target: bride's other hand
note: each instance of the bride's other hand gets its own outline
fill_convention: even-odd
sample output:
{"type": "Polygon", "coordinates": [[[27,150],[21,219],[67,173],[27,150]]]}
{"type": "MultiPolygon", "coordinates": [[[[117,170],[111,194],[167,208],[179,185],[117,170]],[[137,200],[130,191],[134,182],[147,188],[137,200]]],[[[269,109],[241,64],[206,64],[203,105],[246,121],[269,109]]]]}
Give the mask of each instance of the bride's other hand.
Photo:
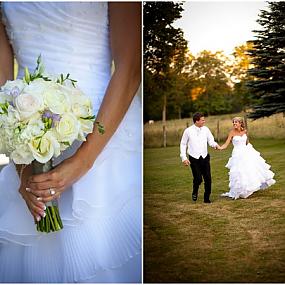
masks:
{"type": "Polygon", "coordinates": [[[27,182],[28,178],[31,174],[31,167],[29,166],[23,171],[19,171],[21,179],[21,183],[20,185],[19,192],[24,200],[35,221],[39,221],[41,218],[45,216],[45,210],[46,208],[44,203],[38,199],[38,197],[32,193],[30,188],[28,186],[27,182]]]}
{"type": "Polygon", "coordinates": [[[25,186],[21,185],[19,191],[22,197],[25,201],[27,206],[35,221],[40,221],[41,219],[41,217],[45,217],[45,211],[46,207],[45,204],[38,200],[36,196],[30,192],[27,191],[25,186]]]}

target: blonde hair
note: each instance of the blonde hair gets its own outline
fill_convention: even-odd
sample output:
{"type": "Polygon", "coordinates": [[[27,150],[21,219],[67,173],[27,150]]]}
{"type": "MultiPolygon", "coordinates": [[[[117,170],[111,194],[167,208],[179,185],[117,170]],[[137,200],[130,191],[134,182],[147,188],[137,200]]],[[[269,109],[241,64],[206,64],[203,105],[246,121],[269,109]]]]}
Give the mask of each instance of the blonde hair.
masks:
{"type": "Polygon", "coordinates": [[[232,122],[237,121],[241,124],[241,129],[242,131],[246,129],[245,126],[244,119],[241,117],[234,117],[232,120],[232,122]]]}

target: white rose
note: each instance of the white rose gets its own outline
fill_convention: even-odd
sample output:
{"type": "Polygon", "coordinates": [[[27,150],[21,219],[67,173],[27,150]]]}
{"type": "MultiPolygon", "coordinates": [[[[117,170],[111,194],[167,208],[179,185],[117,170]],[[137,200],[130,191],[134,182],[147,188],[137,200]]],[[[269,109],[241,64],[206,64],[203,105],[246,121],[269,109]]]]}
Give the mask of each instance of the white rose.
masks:
{"type": "Polygon", "coordinates": [[[15,164],[30,164],[34,159],[34,158],[30,149],[27,144],[18,144],[16,148],[11,154],[10,158],[14,161],[15,164]]]}
{"type": "Polygon", "coordinates": [[[46,81],[40,78],[35,80],[34,80],[29,83],[24,89],[24,93],[34,94],[35,95],[40,96],[42,97],[45,90],[51,88],[52,84],[50,81],[46,81]]]}
{"type": "Polygon", "coordinates": [[[52,132],[47,132],[41,137],[40,138],[36,137],[32,139],[28,145],[32,153],[34,158],[39,162],[41,163],[45,163],[50,160],[53,156],[57,157],[60,153],[60,145],[55,137],[52,132]]]}
{"type": "Polygon", "coordinates": [[[8,80],[1,88],[6,94],[10,94],[10,93],[15,87],[19,87],[18,88],[20,92],[21,93],[23,89],[24,89],[27,84],[22,81],[24,80],[18,79],[12,81],[8,80]]]}
{"type": "Polygon", "coordinates": [[[92,105],[90,99],[78,88],[68,88],[63,86],[64,89],[67,90],[68,94],[70,94],[71,103],[71,107],[73,112],[77,117],[84,116],[86,117],[92,115],[92,105]]]}
{"type": "Polygon", "coordinates": [[[61,119],[60,120],[56,125],[56,130],[59,141],[63,142],[67,142],[71,144],[78,138],[79,131],[80,125],[77,119],[73,114],[69,113],[62,115],[61,119]]]}
{"type": "Polygon", "coordinates": [[[81,120],[79,120],[80,122],[80,128],[84,134],[88,134],[93,132],[94,124],[94,122],[90,120],[79,119],[81,120]]]}
{"type": "Polygon", "coordinates": [[[39,111],[43,110],[44,104],[43,106],[43,101],[42,97],[37,94],[26,93],[22,93],[17,97],[15,99],[15,106],[18,111],[20,115],[21,119],[27,119],[39,111]]]}
{"type": "Polygon", "coordinates": [[[92,112],[92,106],[91,101],[86,97],[82,96],[72,97],[72,110],[73,112],[78,118],[83,117],[83,118],[88,117],[93,115],[92,112]]]}
{"type": "Polygon", "coordinates": [[[69,96],[63,89],[58,87],[59,86],[55,85],[53,87],[46,90],[45,89],[44,96],[44,101],[45,105],[49,108],[50,111],[56,114],[62,114],[70,111],[71,105],[69,96]]]}

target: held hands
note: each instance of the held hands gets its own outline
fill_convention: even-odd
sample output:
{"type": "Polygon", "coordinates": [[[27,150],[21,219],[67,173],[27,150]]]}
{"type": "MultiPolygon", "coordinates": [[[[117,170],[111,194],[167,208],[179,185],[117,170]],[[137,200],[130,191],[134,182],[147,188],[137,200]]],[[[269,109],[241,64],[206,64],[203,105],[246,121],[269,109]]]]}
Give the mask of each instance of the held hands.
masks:
{"type": "Polygon", "coordinates": [[[217,150],[221,150],[225,149],[217,144],[218,145],[214,148],[217,150]]]}
{"type": "Polygon", "coordinates": [[[190,165],[190,161],[187,159],[182,162],[184,165],[185,166],[189,166],[190,165]]]}

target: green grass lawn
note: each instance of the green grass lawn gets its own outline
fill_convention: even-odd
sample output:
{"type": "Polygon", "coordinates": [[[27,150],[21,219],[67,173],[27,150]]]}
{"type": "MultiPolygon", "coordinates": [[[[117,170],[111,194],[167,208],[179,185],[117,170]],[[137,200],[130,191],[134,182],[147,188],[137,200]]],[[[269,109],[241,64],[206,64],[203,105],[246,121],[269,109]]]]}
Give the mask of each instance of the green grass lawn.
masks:
{"type": "Polygon", "coordinates": [[[179,155],[179,147],[145,149],[144,154],[144,282],[217,282],[285,282],[285,277],[285,140],[251,140],[253,145],[262,155],[272,167],[277,183],[264,191],[258,191],[247,199],[232,200],[228,198],[220,197],[221,193],[228,191],[228,171],[225,166],[233,148],[221,152],[210,149],[212,174],[212,204],[203,204],[203,185],[201,185],[198,200],[195,204],[191,199],[192,185],[192,175],[189,168],[182,166],[179,155]]]}

